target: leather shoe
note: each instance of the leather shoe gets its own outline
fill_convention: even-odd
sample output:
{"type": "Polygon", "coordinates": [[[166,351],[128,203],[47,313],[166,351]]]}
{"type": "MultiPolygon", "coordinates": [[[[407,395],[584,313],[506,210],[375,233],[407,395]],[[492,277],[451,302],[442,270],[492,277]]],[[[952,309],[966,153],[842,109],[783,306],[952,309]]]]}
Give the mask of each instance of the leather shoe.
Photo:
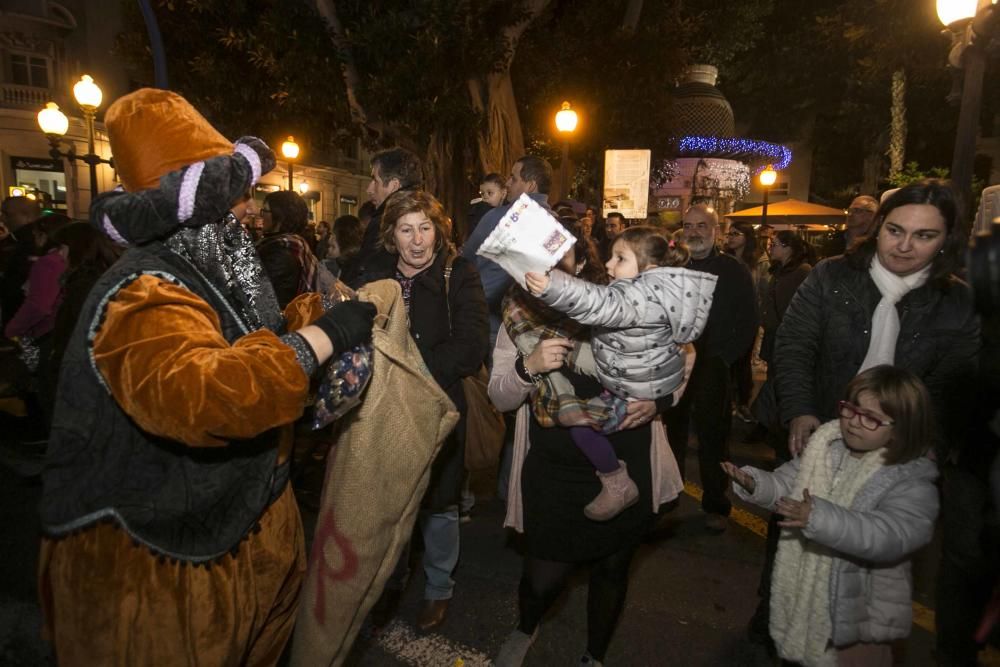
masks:
{"type": "Polygon", "coordinates": [[[445,621],[450,600],[448,599],[441,599],[439,600],[425,600],[417,619],[417,627],[420,632],[428,632],[440,626],[445,621]]]}

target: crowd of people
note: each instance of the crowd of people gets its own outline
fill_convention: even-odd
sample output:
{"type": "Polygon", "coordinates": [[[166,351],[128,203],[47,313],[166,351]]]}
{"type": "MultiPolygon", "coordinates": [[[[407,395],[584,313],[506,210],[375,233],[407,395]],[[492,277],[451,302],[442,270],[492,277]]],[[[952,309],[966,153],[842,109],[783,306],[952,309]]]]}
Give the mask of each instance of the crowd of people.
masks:
{"type": "MultiPolygon", "coordinates": [[[[178,94],[144,88],[114,102],[105,117],[121,187],[92,201],[89,223],[46,214],[24,196],[3,200],[1,312],[5,328],[5,390],[26,398],[44,459],[39,580],[46,635],[64,664],[276,664],[293,631],[307,557],[301,521],[289,479],[295,425],[322,389],[327,366],[367,358],[379,319],[363,288],[389,282],[402,294],[410,335],[429,375],[458,411],[458,422],[435,454],[415,523],[423,540],[424,602],[415,625],[425,633],[444,623],[455,588],[463,509],[469,504],[465,454],[471,416],[465,380],[489,368],[488,399],[507,416],[507,438],[498,458],[498,492],[507,505],[504,524],[522,536],[523,564],[518,593],[519,617],[494,659],[502,667],[522,665],[545,617],[577,568],[589,569],[584,665],[602,665],[627,596],[630,566],[641,541],[682,492],[691,431],[696,438],[704,529],[717,535],[727,530],[734,495],[772,511],[757,609],[749,630],[786,662],[807,665],[892,665],[892,642],[908,634],[911,623],[909,560],[931,540],[940,511],[943,550],[937,593],[937,661],[943,665],[974,665],[978,648],[975,632],[997,570],[984,536],[991,530],[987,474],[998,447],[980,414],[991,407],[977,387],[982,339],[971,291],[957,276],[965,243],[953,191],[942,181],[917,182],[878,199],[860,195],[850,205],[846,229],[817,247],[794,231],[725,223],[710,203],[693,203],[674,226],[658,219],[631,224],[621,215],[549,201],[552,166],[532,154],[515,160],[508,176],[485,174],[462,233],[424,183],[420,158],[398,146],[373,155],[368,205],[355,215],[311,226],[305,200],[290,190],[270,193],[257,210],[251,188],[276,163],[273,151],[257,138],[226,139],[178,94]],[[571,229],[576,242],[551,272],[514,276],[476,251],[523,194],[571,229]],[[774,471],[735,466],[728,451],[733,417],[756,424],[778,456],[774,471]],[[752,369],[766,363],[766,380],[756,393],[752,369]]],[[[410,575],[406,546],[369,613],[376,631],[391,622],[410,575]]]]}

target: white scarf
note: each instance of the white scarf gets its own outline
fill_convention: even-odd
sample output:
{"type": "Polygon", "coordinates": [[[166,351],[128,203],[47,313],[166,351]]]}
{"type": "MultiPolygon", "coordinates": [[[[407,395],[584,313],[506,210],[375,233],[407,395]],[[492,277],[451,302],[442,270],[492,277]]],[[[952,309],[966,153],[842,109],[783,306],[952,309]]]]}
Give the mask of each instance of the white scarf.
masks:
{"type": "MultiPolygon", "coordinates": [[[[835,667],[837,654],[828,647],[832,632],[830,577],[836,552],[804,537],[801,529],[781,529],[773,573],[770,604],[770,632],[781,657],[811,667],[835,667]]],[[[851,467],[850,452],[845,448],[831,449],[830,444],[841,439],[839,420],[834,420],[820,427],[809,440],[802,456],[799,470],[790,497],[801,499],[803,489],[808,488],[811,496],[820,497],[843,508],[850,508],[856,495],[873,474],[884,465],[884,450],[880,449],[867,453],[851,467]]]]}
{"type": "Polygon", "coordinates": [[[894,363],[895,349],[901,323],[895,306],[908,292],[923,285],[929,277],[931,264],[915,273],[902,277],[891,272],[882,265],[876,253],[872,258],[869,270],[869,274],[880,292],[882,297],[873,314],[871,326],[871,336],[867,353],[858,373],[874,366],[894,363]]]}

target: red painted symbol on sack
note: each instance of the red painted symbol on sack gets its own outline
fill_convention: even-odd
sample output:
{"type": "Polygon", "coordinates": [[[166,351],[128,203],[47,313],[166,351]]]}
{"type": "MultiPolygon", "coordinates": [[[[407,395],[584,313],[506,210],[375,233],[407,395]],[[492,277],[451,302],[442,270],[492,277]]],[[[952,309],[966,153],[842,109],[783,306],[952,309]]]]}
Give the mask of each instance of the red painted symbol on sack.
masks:
{"type": "Polygon", "coordinates": [[[314,612],[315,619],[321,624],[325,624],[325,603],[328,592],[327,583],[349,580],[354,577],[358,569],[358,558],[349,539],[338,531],[332,509],[324,513],[315,532],[311,559],[317,569],[314,612]],[[327,560],[327,545],[332,542],[334,546],[333,553],[339,552],[342,564],[337,568],[327,560]]]}

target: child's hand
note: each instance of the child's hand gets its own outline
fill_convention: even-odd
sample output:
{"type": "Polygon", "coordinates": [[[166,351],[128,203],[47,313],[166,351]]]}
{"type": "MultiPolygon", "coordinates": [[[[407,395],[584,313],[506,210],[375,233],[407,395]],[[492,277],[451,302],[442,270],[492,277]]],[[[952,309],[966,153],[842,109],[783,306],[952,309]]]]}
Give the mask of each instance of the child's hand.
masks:
{"type": "Polygon", "coordinates": [[[531,293],[537,295],[541,294],[548,286],[550,279],[547,274],[541,274],[533,272],[527,272],[525,275],[525,282],[531,293]]]}
{"type": "Polygon", "coordinates": [[[813,504],[812,498],[809,493],[808,489],[803,489],[803,500],[800,502],[787,497],[782,497],[776,505],[775,512],[784,516],[786,520],[777,522],[780,527],[795,528],[806,528],[813,504]]]}
{"type": "Polygon", "coordinates": [[[755,492],[755,479],[749,474],[738,468],[731,462],[726,461],[719,464],[727,476],[734,480],[737,484],[750,493],[755,492]]]}

